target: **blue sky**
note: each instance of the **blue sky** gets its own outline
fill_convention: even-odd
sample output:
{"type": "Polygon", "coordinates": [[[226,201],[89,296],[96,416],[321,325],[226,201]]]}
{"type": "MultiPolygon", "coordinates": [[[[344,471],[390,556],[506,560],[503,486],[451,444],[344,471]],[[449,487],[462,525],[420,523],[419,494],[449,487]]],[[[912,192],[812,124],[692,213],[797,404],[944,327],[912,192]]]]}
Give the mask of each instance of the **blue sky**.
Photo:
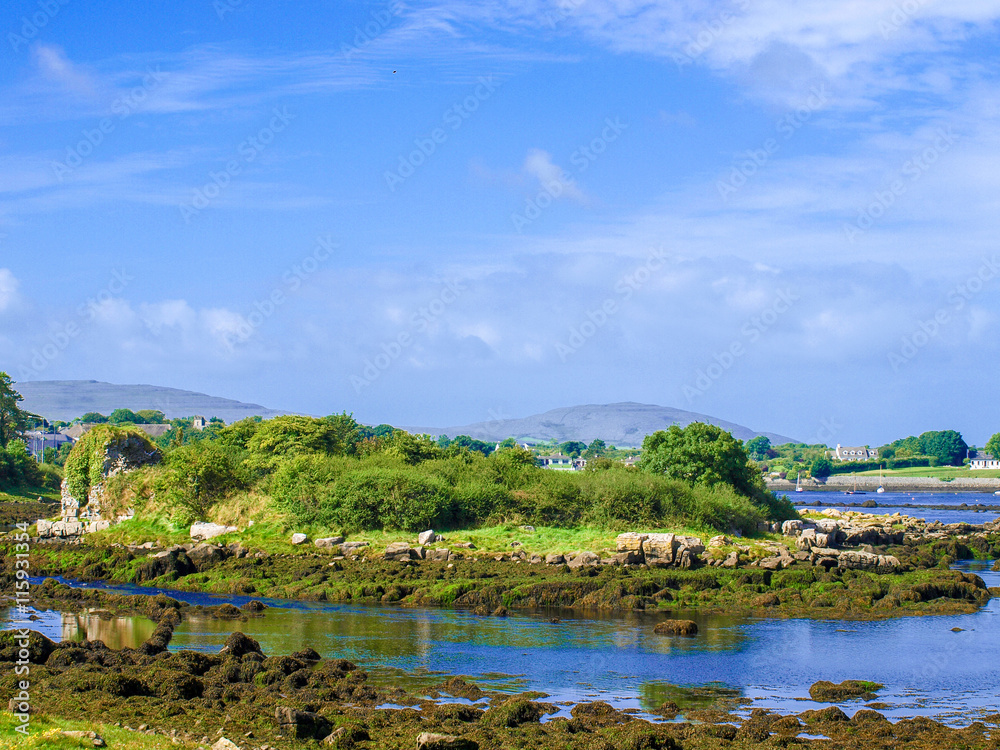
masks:
{"type": "Polygon", "coordinates": [[[146,3],[15,0],[0,13],[0,364],[17,380],[90,379],[175,386],[319,415],[347,410],[363,421],[443,425],[527,415],[559,406],[629,400],[675,406],[815,442],[877,444],[908,434],[953,427],[980,445],[1000,427],[992,396],[998,350],[1000,252],[996,238],[1000,176],[997,0],[634,2],[619,0],[515,0],[345,3],[184,0],[146,3]]]}

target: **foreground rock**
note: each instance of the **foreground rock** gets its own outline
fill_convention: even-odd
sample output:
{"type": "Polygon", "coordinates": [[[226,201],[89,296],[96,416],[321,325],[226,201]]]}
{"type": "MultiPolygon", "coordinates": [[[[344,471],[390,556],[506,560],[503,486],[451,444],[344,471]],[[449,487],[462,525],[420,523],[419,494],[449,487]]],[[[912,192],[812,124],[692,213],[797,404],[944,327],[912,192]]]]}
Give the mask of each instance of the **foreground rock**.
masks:
{"type": "Polygon", "coordinates": [[[191,539],[195,541],[203,541],[217,537],[221,535],[238,531],[237,527],[231,526],[226,526],[209,522],[196,522],[191,526],[190,533],[191,539]]]}

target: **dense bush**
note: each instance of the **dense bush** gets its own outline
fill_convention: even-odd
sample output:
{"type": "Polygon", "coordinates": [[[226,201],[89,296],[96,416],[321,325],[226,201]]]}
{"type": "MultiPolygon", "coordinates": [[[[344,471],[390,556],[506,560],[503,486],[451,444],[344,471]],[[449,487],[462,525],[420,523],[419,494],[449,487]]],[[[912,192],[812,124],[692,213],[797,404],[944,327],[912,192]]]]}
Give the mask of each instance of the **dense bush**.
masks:
{"type": "Polygon", "coordinates": [[[7,487],[24,486],[40,487],[47,486],[51,487],[54,480],[56,489],[59,484],[58,475],[51,471],[43,472],[36,461],[28,452],[25,444],[19,440],[11,440],[5,448],[0,448],[0,484],[7,487]]]}
{"type": "MultiPolygon", "coordinates": [[[[212,506],[242,492],[267,498],[274,511],[296,525],[313,525],[344,530],[418,530],[509,523],[566,526],[589,524],[626,528],[689,525],[752,532],[763,517],[794,517],[794,508],[751,483],[752,498],[722,480],[696,484],[660,473],[643,472],[606,461],[587,472],[555,471],[536,467],[531,453],[516,447],[503,448],[488,455],[453,444],[444,449],[425,437],[399,431],[379,436],[369,435],[344,414],[328,418],[282,417],[269,421],[244,420],[219,430],[211,439],[170,448],[162,465],[150,471],[139,485],[122,482],[109,483],[108,491],[120,492],[131,507],[134,497],[156,493],[156,508],[178,523],[211,517],[212,506]]],[[[739,445],[725,443],[740,478],[746,463],[738,454],[739,445]]]]}

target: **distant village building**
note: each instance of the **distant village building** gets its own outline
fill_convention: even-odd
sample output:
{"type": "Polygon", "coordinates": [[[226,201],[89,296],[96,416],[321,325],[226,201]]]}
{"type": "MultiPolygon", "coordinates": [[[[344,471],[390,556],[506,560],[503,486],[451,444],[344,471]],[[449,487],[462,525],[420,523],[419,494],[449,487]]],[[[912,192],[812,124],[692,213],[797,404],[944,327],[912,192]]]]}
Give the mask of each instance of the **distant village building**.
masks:
{"type": "Polygon", "coordinates": [[[536,459],[538,465],[544,468],[562,468],[567,469],[572,468],[572,459],[568,456],[560,454],[552,454],[554,455],[540,456],[536,459]]]}
{"type": "Polygon", "coordinates": [[[66,443],[73,443],[74,441],[71,437],[62,432],[53,432],[31,431],[24,433],[24,439],[29,453],[33,455],[41,455],[43,450],[47,448],[55,448],[57,449],[66,443]]]}
{"type": "Polygon", "coordinates": [[[1000,470],[1000,460],[989,453],[978,451],[970,454],[969,459],[969,467],[971,470],[990,469],[995,469],[1000,470]]]}
{"type": "Polygon", "coordinates": [[[202,416],[194,416],[192,425],[193,429],[201,431],[204,430],[208,423],[206,419],[202,416]]]}
{"type": "Polygon", "coordinates": [[[861,461],[878,460],[879,455],[877,449],[870,449],[866,446],[856,447],[846,447],[838,444],[833,452],[833,458],[840,461],[861,461]]]}

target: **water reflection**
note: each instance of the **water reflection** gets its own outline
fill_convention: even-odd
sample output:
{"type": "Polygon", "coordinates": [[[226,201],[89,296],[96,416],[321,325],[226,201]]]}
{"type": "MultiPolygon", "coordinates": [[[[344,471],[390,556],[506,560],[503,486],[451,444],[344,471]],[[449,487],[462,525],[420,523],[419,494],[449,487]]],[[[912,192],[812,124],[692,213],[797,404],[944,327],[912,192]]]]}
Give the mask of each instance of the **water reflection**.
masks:
{"type": "MultiPolygon", "coordinates": [[[[36,611],[32,613],[35,618],[28,626],[54,641],[70,641],[99,640],[112,649],[136,648],[152,635],[157,625],[145,617],[113,617],[104,610],[89,610],[82,613],[74,613],[54,611],[36,611]]],[[[23,619],[12,607],[0,613],[0,629],[11,629],[15,619],[23,619]]]]}

